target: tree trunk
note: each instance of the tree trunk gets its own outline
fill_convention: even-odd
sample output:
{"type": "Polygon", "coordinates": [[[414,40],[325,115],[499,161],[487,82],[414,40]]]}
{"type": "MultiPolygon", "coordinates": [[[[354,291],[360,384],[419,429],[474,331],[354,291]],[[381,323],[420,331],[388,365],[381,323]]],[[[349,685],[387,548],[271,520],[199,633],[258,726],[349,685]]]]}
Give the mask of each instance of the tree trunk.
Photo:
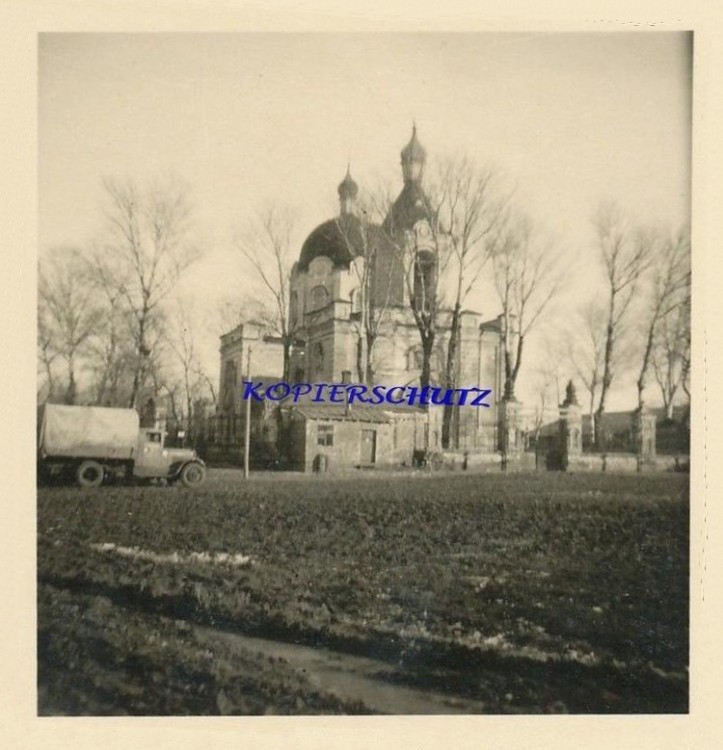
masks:
{"type": "Polygon", "coordinates": [[[129,406],[132,408],[138,408],[137,400],[139,392],[143,386],[145,362],[147,354],[147,349],[145,343],[145,331],[147,319],[147,310],[144,308],[141,314],[139,324],[138,347],[138,359],[135,369],[129,406]]]}
{"type": "MultiPolygon", "coordinates": [[[[290,376],[290,356],[292,340],[290,336],[283,336],[283,381],[288,383],[290,376]]],[[[248,373],[249,377],[250,373],[248,373]]]]}
{"type": "Polygon", "coordinates": [[[673,394],[671,394],[671,398],[669,400],[665,405],[666,417],[669,421],[673,419],[674,404],[673,403],[673,394]]]}
{"type": "Polygon", "coordinates": [[[508,401],[514,399],[514,384],[512,381],[512,370],[513,372],[511,357],[511,353],[505,344],[504,356],[505,378],[503,396],[503,400],[508,401]]]}
{"type": "Polygon", "coordinates": [[[119,367],[115,366],[111,369],[110,380],[109,395],[107,401],[108,405],[115,407],[119,404],[119,397],[118,392],[119,388],[120,372],[119,367]]]}
{"type": "Polygon", "coordinates": [[[594,381],[591,387],[590,392],[589,413],[591,434],[590,436],[592,445],[596,445],[596,437],[597,431],[595,425],[595,396],[597,385],[596,381],[594,381]]]}
{"type": "Polygon", "coordinates": [[[68,384],[65,395],[65,403],[70,405],[75,404],[77,391],[74,370],[74,358],[72,354],[68,356],[68,384]]]}
{"type": "Polygon", "coordinates": [[[373,385],[375,376],[374,357],[374,348],[376,336],[374,333],[367,331],[366,336],[366,363],[365,378],[364,382],[369,385],[373,385]]]}
{"type": "MultiPolygon", "coordinates": [[[[459,333],[460,317],[460,304],[458,300],[453,309],[447,355],[445,378],[445,387],[449,389],[454,389],[457,384],[457,375],[456,368],[459,333]]],[[[452,448],[456,447],[456,442],[453,435],[452,426],[455,411],[456,407],[452,405],[445,405],[443,412],[442,433],[442,448],[452,448]]]]}
{"type": "Polygon", "coordinates": [[[614,328],[612,320],[612,306],[611,309],[607,330],[604,359],[604,365],[599,405],[595,415],[595,437],[598,450],[604,450],[606,440],[603,426],[603,422],[606,404],[606,397],[612,381],[612,362],[614,335],[614,328]]]}
{"type": "Polygon", "coordinates": [[[420,377],[420,385],[422,388],[427,387],[431,384],[431,361],[434,343],[434,330],[426,332],[426,333],[422,338],[422,365],[420,377]]]}
{"type": "Polygon", "coordinates": [[[47,401],[52,402],[53,397],[54,393],[55,387],[54,381],[52,373],[52,369],[50,361],[46,360],[45,363],[46,375],[48,383],[48,393],[46,399],[47,401]]]}
{"type": "MultiPolygon", "coordinates": [[[[515,395],[516,381],[518,377],[521,365],[524,343],[524,337],[521,332],[518,336],[514,366],[511,366],[509,377],[505,387],[505,400],[510,401],[515,401],[516,399],[515,395]]],[[[511,356],[510,358],[510,365],[511,363],[511,356]]]]}
{"type": "Polygon", "coordinates": [[[644,403],[644,392],[647,380],[647,374],[653,349],[655,328],[655,322],[657,319],[657,313],[650,325],[648,330],[641,368],[637,383],[638,401],[638,407],[642,410],[644,403]]]}
{"type": "Polygon", "coordinates": [[[192,418],[193,408],[192,399],[187,395],[187,404],[186,427],[186,432],[185,437],[183,443],[184,446],[190,444],[193,428],[192,418]]]}
{"type": "MultiPolygon", "coordinates": [[[[113,324],[111,328],[110,338],[104,364],[104,367],[97,393],[96,404],[102,406],[105,398],[108,385],[115,362],[116,346],[116,337],[113,324]]],[[[117,386],[113,385],[113,396],[117,386]]],[[[109,405],[115,406],[115,401],[109,405]]]]}
{"type": "Polygon", "coordinates": [[[138,408],[137,399],[141,384],[144,359],[143,355],[139,352],[138,357],[138,361],[135,369],[131,394],[129,401],[129,408],[138,408]]]}
{"type": "Polygon", "coordinates": [[[95,405],[102,406],[107,386],[108,374],[107,369],[105,367],[99,384],[96,393],[95,405]]]}
{"type": "Polygon", "coordinates": [[[357,336],[356,349],[356,361],[357,377],[360,383],[366,382],[365,378],[366,376],[363,352],[363,339],[361,335],[357,336]]]}

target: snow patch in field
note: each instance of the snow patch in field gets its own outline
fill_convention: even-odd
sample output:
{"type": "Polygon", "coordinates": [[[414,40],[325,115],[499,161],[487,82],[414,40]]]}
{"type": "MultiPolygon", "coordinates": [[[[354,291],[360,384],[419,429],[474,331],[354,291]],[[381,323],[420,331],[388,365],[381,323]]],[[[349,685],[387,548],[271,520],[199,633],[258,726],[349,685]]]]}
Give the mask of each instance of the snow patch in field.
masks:
{"type": "Polygon", "coordinates": [[[88,546],[97,551],[104,552],[112,552],[121,556],[158,563],[186,564],[193,563],[198,563],[214,565],[226,565],[232,567],[244,567],[252,564],[252,557],[240,554],[199,552],[162,554],[136,547],[129,547],[119,546],[112,543],[92,543],[88,546]]]}

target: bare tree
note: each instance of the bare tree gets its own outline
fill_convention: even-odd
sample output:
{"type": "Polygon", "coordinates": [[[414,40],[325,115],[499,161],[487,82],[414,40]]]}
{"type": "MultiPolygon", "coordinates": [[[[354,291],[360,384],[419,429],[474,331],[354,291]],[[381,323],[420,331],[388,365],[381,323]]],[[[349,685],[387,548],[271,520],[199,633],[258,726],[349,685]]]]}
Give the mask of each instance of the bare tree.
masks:
{"type": "MultiPolygon", "coordinates": [[[[494,249],[494,239],[499,233],[505,219],[508,197],[502,194],[495,171],[490,167],[478,167],[467,157],[442,161],[438,183],[432,190],[436,193],[437,216],[440,226],[447,236],[448,255],[447,268],[452,293],[450,326],[445,369],[445,387],[452,389],[458,386],[457,368],[462,309],[469,294],[476,284],[494,249]]],[[[452,423],[456,408],[447,404],[443,411],[442,442],[443,447],[451,447],[457,443],[458,435],[453,434],[452,423]]]]}
{"type": "Polygon", "coordinates": [[[606,305],[605,344],[603,358],[603,368],[598,406],[595,415],[595,437],[597,448],[604,448],[605,436],[602,426],[608,395],[615,376],[615,356],[633,300],[639,287],[639,283],[650,262],[651,244],[644,234],[633,232],[617,205],[607,203],[600,207],[594,219],[598,251],[604,272],[606,287],[606,305]]]}
{"type": "Polygon", "coordinates": [[[201,255],[198,247],[192,243],[190,236],[190,206],[184,189],[179,183],[170,183],[142,190],[130,181],[105,180],[104,185],[108,202],[107,219],[110,234],[103,248],[103,257],[110,262],[117,288],[121,293],[129,314],[129,320],[134,349],[129,405],[136,408],[139,394],[150,372],[153,339],[159,337],[153,333],[161,314],[163,302],[176,286],[182,274],[201,255]]]}
{"type": "Polygon", "coordinates": [[[515,400],[515,387],[523,360],[524,349],[528,337],[548,310],[551,302],[562,288],[564,273],[560,265],[560,256],[552,242],[543,240],[528,217],[521,216],[511,219],[499,236],[493,251],[494,282],[502,310],[502,337],[504,361],[504,400],[515,400]]]}
{"type": "Polygon", "coordinates": [[[606,307],[598,300],[593,298],[582,307],[574,332],[568,333],[566,356],[571,365],[576,376],[582,383],[588,396],[588,409],[594,441],[594,414],[596,409],[604,364],[606,312],[606,307]]]}
{"type": "Polygon", "coordinates": [[[683,302],[662,318],[657,330],[652,359],[652,364],[656,380],[661,392],[667,419],[672,419],[675,399],[681,387],[690,401],[688,382],[690,370],[690,350],[691,342],[690,319],[690,289],[688,285],[683,302]]]}
{"type": "Polygon", "coordinates": [[[55,377],[53,369],[53,364],[59,354],[53,345],[53,334],[51,326],[47,318],[39,297],[37,321],[37,334],[38,368],[45,378],[45,384],[38,387],[38,399],[53,401],[55,393],[55,377]]]}
{"type": "Polygon", "coordinates": [[[353,327],[357,336],[356,365],[359,381],[372,385],[375,381],[375,345],[391,304],[395,263],[399,262],[396,253],[392,255],[391,266],[380,274],[379,257],[384,248],[384,235],[380,228],[383,217],[390,204],[388,192],[381,189],[356,199],[353,213],[342,213],[336,220],[337,229],[352,260],[350,264],[357,286],[353,293],[352,306],[353,327]]]}
{"type": "Polygon", "coordinates": [[[548,340],[545,347],[546,356],[544,363],[538,368],[535,379],[536,401],[532,424],[532,436],[537,447],[541,430],[547,419],[553,421],[551,417],[558,418],[558,408],[561,403],[561,395],[560,382],[564,377],[561,365],[563,359],[560,355],[560,347],[548,340]]]}
{"type": "MultiPolygon", "coordinates": [[[[172,390],[175,398],[179,390],[184,401],[183,415],[187,434],[192,432],[193,405],[209,391],[215,402],[215,390],[210,379],[203,366],[197,346],[197,338],[193,310],[188,301],[178,298],[173,309],[173,329],[168,337],[168,344],[170,352],[172,369],[177,372],[179,387],[172,390]]],[[[176,406],[176,413],[180,411],[176,406]]]]}
{"type": "MultiPolygon", "coordinates": [[[[647,377],[654,355],[655,346],[661,324],[666,328],[662,336],[665,341],[664,347],[670,354],[678,347],[670,338],[671,332],[676,329],[675,333],[684,339],[685,335],[678,325],[686,319],[675,314],[676,325],[672,327],[667,319],[684,305],[689,292],[690,280],[690,243],[688,229],[681,229],[674,238],[663,238],[654,234],[643,237],[640,241],[649,245],[649,254],[653,261],[650,283],[647,316],[645,324],[641,364],[637,382],[638,405],[641,410],[644,405],[644,393],[647,382],[647,377]]],[[[663,395],[664,399],[674,397],[677,385],[673,388],[675,367],[668,369],[666,388],[663,395]]],[[[666,412],[669,405],[666,400],[666,412]]]]}
{"type": "Polygon", "coordinates": [[[38,306],[38,341],[40,357],[44,363],[51,391],[55,385],[51,368],[54,358],[59,357],[65,361],[67,369],[67,378],[63,396],[64,403],[75,404],[78,393],[78,361],[88,343],[97,322],[97,310],[91,285],[87,281],[86,269],[79,252],[72,248],[57,251],[41,260],[39,272],[38,306]]]}
{"type": "Polygon", "coordinates": [[[294,261],[292,242],[295,221],[290,209],[281,207],[271,207],[259,213],[236,238],[235,244],[261,283],[269,300],[273,313],[271,324],[282,340],[283,352],[283,378],[288,382],[290,374],[290,357],[299,323],[290,314],[290,280],[294,261]]]}
{"type": "Polygon", "coordinates": [[[96,405],[118,406],[127,402],[130,396],[131,384],[127,376],[128,371],[132,373],[136,357],[133,339],[133,317],[126,304],[123,281],[123,270],[114,257],[108,255],[102,248],[94,247],[85,256],[89,280],[96,290],[99,307],[98,321],[89,343],[88,354],[89,366],[95,376],[94,391],[96,405]]]}

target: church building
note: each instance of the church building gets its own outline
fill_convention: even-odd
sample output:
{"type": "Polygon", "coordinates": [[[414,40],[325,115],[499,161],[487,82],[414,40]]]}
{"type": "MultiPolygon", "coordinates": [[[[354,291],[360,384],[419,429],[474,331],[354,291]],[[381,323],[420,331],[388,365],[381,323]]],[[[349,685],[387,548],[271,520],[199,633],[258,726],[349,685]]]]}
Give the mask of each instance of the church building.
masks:
{"type": "MultiPolygon", "coordinates": [[[[306,238],[291,272],[289,295],[289,330],[294,332],[289,371],[292,382],[327,383],[352,382],[387,385],[419,385],[424,359],[418,318],[427,314],[435,323],[434,345],[429,354],[429,384],[443,386],[451,322],[451,310],[437,307],[438,253],[445,240],[444,227],[440,227],[424,190],[426,154],[414,128],[410,140],[401,152],[402,189],[379,224],[369,221],[363,206],[358,205],[359,189],[349,169],[338,187],[339,214],[318,225],[306,238]]],[[[450,433],[451,445],[463,452],[492,453],[500,450],[499,402],[502,392],[501,319],[483,321],[478,312],[463,310],[457,347],[456,386],[492,388],[491,408],[456,407],[450,433]]],[[[243,373],[243,342],[222,341],[222,393],[235,387],[227,381],[235,373],[243,373]],[[225,360],[239,359],[233,366],[225,360]]],[[[337,408],[333,419],[354,419],[353,408],[340,414],[337,408]]],[[[323,427],[323,404],[314,408],[314,418],[323,427]]],[[[437,415],[427,423],[438,425],[442,417],[437,415]]],[[[442,413],[442,406],[430,406],[430,410],[442,413]]],[[[400,450],[389,454],[398,462],[400,450]]],[[[384,459],[377,450],[376,463],[384,459]]],[[[440,445],[437,427],[435,444],[440,445]]],[[[239,377],[236,395],[241,390],[239,377]]]]}
{"type": "MultiPolygon", "coordinates": [[[[418,385],[422,366],[422,345],[412,305],[422,306],[436,295],[437,252],[444,241],[444,227],[438,227],[423,186],[426,154],[414,128],[410,142],[401,150],[402,189],[379,226],[365,221],[357,201],[359,190],[349,171],[338,187],[340,214],[322,223],[311,232],[303,244],[291,276],[290,328],[295,331],[298,344],[292,352],[290,373],[295,381],[340,383],[346,374],[355,382],[372,382],[388,385],[418,385]],[[371,373],[362,365],[368,357],[365,316],[372,314],[376,325],[371,373]],[[405,258],[411,258],[414,268],[405,265],[405,258]]],[[[500,395],[502,378],[499,320],[483,323],[478,313],[465,310],[462,314],[457,367],[457,387],[481,386],[492,388],[495,402],[500,395]]],[[[457,446],[463,449],[496,451],[496,409],[462,408],[455,424],[457,446]]],[[[443,385],[451,311],[438,308],[435,342],[431,358],[431,383],[443,385]]]]}

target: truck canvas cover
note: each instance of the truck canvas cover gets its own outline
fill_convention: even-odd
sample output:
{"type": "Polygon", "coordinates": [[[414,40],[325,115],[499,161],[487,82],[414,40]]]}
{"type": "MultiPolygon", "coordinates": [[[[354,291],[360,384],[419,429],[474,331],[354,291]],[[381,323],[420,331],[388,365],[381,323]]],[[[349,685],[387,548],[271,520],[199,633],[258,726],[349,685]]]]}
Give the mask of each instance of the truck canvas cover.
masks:
{"type": "Polygon", "coordinates": [[[39,449],[45,456],[60,456],[85,458],[124,459],[132,458],[138,441],[139,429],[139,419],[136,410],[99,407],[73,406],[45,404],[39,414],[39,449]]]}

